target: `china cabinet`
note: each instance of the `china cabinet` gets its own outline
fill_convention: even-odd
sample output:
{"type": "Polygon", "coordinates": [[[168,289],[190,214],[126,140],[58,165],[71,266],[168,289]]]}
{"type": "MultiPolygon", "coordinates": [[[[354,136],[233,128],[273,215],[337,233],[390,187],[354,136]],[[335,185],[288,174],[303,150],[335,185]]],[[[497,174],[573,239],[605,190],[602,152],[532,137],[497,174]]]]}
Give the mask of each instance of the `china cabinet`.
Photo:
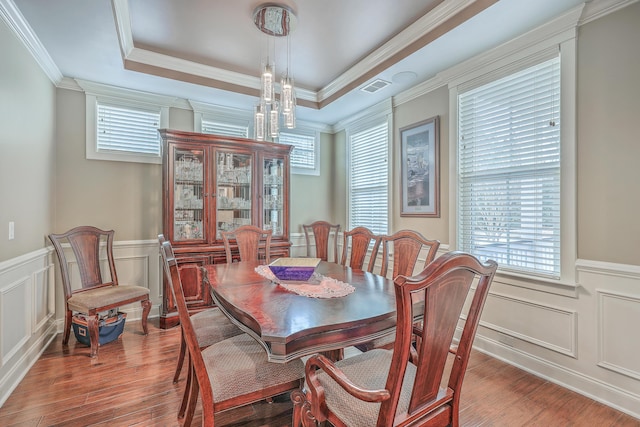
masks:
{"type": "MultiPolygon", "coordinates": [[[[242,225],[254,225],[272,230],[271,255],[272,259],[288,256],[291,244],[289,240],[289,157],[292,146],[246,139],[163,129],[159,131],[163,141],[163,233],[172,243],[180,268],[182,282],[189,309],[195,312],[213,306],[209,289],[202,279],[200,266],[227,262],[220,232],[232,230],[242,225]]],[[[160,318],[160,327],[165,328],[178,324],[178,317],[170,291],[165,283],[163,291],[163,305],[160,318]]]]}

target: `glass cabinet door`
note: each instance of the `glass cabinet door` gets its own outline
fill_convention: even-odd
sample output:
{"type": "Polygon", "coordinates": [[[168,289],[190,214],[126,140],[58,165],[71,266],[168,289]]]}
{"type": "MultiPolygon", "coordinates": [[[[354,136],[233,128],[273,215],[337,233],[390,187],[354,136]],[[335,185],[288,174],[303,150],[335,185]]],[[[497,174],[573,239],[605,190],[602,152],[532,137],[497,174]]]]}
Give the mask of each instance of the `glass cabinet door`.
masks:
{"type": "Polygon", "coordinates": [[[216,208],[216,239],[221,239],[220,232],[233,230],[240,226],[252,224],[252,155],[227,152],[216,152],[216,193],[217,197],[216,208]]]}
{"type": "Polygon", "coordinates": [[[265,158],[263,166],[263,227],[267,229],[271,228],[273,236],[283,236],[284,219],[283,200],[284,195],[283,180],[283,172],[284,163],[282,159],[273,159],[265,158]]]}
{"type": "Polygon", "coordinates": [[[173,152],[174,159],[173,206],[173,241],[198,240],[204,239],[204,204],[203,200],[204,188],[204,149],[188,149],[176,148],[173,152]]]}

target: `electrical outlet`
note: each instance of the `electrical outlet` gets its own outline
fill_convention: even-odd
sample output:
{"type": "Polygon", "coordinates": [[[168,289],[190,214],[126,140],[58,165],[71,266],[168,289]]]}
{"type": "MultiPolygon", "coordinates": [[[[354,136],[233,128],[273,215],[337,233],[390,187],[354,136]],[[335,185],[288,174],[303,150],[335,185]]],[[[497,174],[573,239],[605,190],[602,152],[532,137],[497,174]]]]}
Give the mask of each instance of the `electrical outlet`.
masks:
{"type": "Polygon", "coordinates": [[[15,228],[14,223],[15,222],[11,221],[9,223],[9,233],[8,238],[9,240],[13,240],[15,237],[15,228]]]}

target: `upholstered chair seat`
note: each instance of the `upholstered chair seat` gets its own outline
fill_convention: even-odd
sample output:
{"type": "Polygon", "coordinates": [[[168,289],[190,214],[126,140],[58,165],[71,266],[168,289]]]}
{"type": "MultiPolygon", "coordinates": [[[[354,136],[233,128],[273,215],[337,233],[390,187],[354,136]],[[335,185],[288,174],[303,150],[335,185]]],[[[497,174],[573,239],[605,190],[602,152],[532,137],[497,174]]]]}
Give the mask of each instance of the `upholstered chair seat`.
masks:
{"type": "Polygon", "coordinates": [[[243,333],[240,329],[229,320],[227,316],[222,313],[218,307],[201,311],[192,315],[191,318],[195,331],[198,342],[202,349],[216,343],[243,333]]]}
{"type": "Polygon", "coordinates": [[[299,380],[304,377],[304,363],[299,358],[284,364],[269,362],[265,351],[257,341],[246,334],[242,334],[209,346],[201,352],[209,378],[216,404],[224,406],[224,402],[237,397],[259,393],[287,382],[299,380]]]}
{"type": "MultiPolygon", "coordinates": [[[[375,426],[377,421],[381,403],[367,402],[353,397],[342,388],[325,373],[318,373],[318,379],[326,391],[326,405],[334,413],[347,425],[351,427],[368,427],[375,426]]],[[[367,390],[384,389],[393,356],[393,350],[375,349],[364,353],[344,359],[335,363],[336,367],[340,368],[349,380],[367,390]]],[[[404,413],[408,410],[409,402],[416,373],[416,367],[412,364],[408,364],[403,383],[398,404],[398,413],[404,413]]]]}
{"type": "Polygon", "coordinates": [[[113,285],[96,288],[86,291],[74,293],[67,301],[68,308],[71,310],[86,313],[101,307],[115,305],[124,300],[130,300],[149,296],[149,289],[141,286],[133,285],[113,285]]]}

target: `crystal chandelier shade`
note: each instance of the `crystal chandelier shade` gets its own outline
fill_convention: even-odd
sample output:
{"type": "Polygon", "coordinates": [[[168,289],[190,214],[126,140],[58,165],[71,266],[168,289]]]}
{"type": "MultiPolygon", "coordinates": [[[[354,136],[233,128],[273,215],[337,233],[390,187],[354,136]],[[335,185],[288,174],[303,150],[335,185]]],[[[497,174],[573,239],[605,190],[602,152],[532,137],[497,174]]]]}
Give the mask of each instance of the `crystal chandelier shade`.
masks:
{"type": "Polygon", "coordinates": [[[284,127],[290,129],[295,128],[295,116],[296,100],[294,82],[291,72],[290,61],[291,56],[290,35],[295,28],[296,18],[292,10],[286,6],[269,3],[257,7],[254,11],[254,22],[257,28],[269,38],[287,37],[287,60],[286,69],[280,81],[279,101],[276,97],[275,75],[275,65],[270,61],[269,44],[271,40],[267,40],[267,50],[266,61],[262,64],[260,82],[260,99],[254,110],[254,136],[256,140],[275,139],[279,137],[280,119],[284,127]]]}

